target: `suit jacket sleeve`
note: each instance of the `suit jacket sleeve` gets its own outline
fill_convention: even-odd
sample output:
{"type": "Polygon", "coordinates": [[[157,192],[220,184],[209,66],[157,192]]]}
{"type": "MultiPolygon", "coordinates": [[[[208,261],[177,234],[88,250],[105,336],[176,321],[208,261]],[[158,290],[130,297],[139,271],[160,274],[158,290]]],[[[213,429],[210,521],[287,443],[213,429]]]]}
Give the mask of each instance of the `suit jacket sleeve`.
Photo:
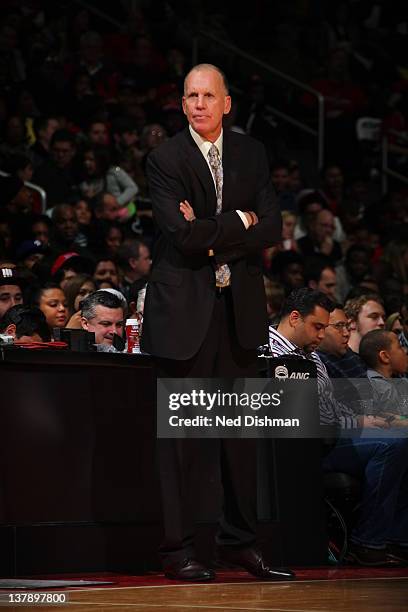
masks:
{"type": "Polygon", "coordinates": [[[274,187],[272,183],[268,161],[264,147],[260,145],[258,172],[256,179],[256,202],[254,208],[259,220],[258,224],[249,228],[244,235],[241,243],[228,248],[219,250],[215,254],[216,263],[228,263],[250,254],[256,253],[275,244],[281,240],[281,231],[282,225],[281,214],[274,187]]]}
{"type": "MultiPolygon", "coordinates": [[[[242,221],[236,211],[230,211],[204,219],[197,219],[191,222],[185,220],[179,209],[180,202],[188,198],[181,175],[182,165],[176,154],[172,157],[169,149],[154,150],[148,157],[146,169],[154,217],[161,231],[172,244],[184,254],[206,254],[210,248],[216,251],[231,249],[243,243],[247,231],[242,221]]],[[[194,207],[194,202],[190,202],[190,204],[194,207]]]]}

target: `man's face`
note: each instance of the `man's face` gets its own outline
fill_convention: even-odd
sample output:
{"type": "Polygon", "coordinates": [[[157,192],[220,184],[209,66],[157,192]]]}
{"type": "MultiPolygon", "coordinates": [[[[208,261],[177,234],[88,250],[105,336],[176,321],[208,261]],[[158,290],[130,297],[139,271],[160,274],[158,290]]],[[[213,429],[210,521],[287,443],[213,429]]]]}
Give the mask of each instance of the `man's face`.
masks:
{"type": "Polygon", "coordinates": [[[283,273],[282,278],[283,282],[291,288],[293,289],[302,287],[304,285],[304,281],[303,268],[301,264],[295,263],[289,263],[286,267],[283,273]]]}
{"type": "Polygon", "coordinates": [[[55,119],[52,119],[48,120],[47,125],[45,129],[39,132],[40,136],[45,142],[49,144],[55,131],[59,128],[59,124],[57,120],[55,119]]]}
{"type": "Polygon", "coordinates": [[[223,115],[228,114],[231,108],[231,99],[225,89],[221,75],[216,70],[210,69],[204,69],[200,70],[193,70],[186,79],[184,95],[182,99],[183,110],[192,128],[203,138],[213,142],[217,139],[221,132],[222,126],[223,115]]]}
{"type": "Polygon", "coordinates": [[[293,311],[290,315],[290,322],[294,329],[294,336],[293,340],[295,344],[307,352],[315,351],[319,346],[324,337],[326,328],[329,322],[329,312],[320,306],[316,306],[311,314],[307,315],[304,317],[297,311],[293,311]]]}
{"type": "Polygon", "coordinates": [[[34,223],[32,227],[32,232],[34,236],[35,239],[40,241],[43,245],[48,245],[49,243],[49,229],[47,224],[42,221],[37,221],[39,222],[34,223]]]}
{"type": "Polygon", "coordinates": [[[31,211],[32,203],[32,193],[30,189],[25,186],[23,186],[19,191],[15,197],[12,202],[12,208],[17,212],[27,212],[31,211]]]}
{"type": "Polygon", "coordinates": [[[138,142],[139,139],[138,134],[136,130],[125,130],[120,136],[120,144],[125,147],[131,147],[135,146],[138,142]]]}
{"type": "Polygon", "coordinates": [[[330,315],[329,320],[329,324],[326,328],[324,337],[320,345],[320,349],[326,353],[339,357],[343,356],[346,353],[350,336],[350,330],[346,315],[342,309],[335,309],[330,315]]]}
{"type": "Polygon", "coordinates": [[[115,265],[113,261],[108,260],[104,261],[102,259],[97,265],[94,274],[94,279],[99,282],[107,281],[111,283],[115,286],[117,286],[119,282],[117,270],[115,265]]]}
{"type": "Polygon", "coordinates": [[[325,180],[328,187],[332,189],[338,189],[342,187],[344,179],[343,178],[343,174],[340,168],[336,166],[331,166],[333,167],[328,168],[325,176],[325,180]]]}
{"type": "Polygon", "coordinates": [[[272,178],[272,182],[275,188],[278,193],[288,190],[289,186],[289,173],[287,169],[283,167],[281,168],[277,168],[273,170],[271,178],[272,178]]]}
{"type": "Polygon", "coordinates": [[[16,305],[23,303],[22,291],[20,287],[16,285],[0,285],[0,320],[6,312],[10,308],[16,305]]]}
{"type": "Polygon", "coordinates": [[[313,232],[316,239],[319,243],[324,241],[327,237],[332,237],[335,230],[334,219],[333,215],[330,211],[326,210],[321,210],[316,216],[313,226],[313,232]]]}
{"type": "Polygon", "coordinates": [[[322,272],[318,283],[316,289],[324,293],[334,300],[335,299],[336,283],[336,275],[335,271],[330,268],[325,268],[322,272]]]}
{"type": "Polygon", "coordinates": [[[356,329],[362,338],[371,330],[384,328],[385,322],[385,312],[383,307],[380,303],[370,300],[362,306],[358,316],[356,329]]]}
{"type": "Polygon", "coordinates": [[[109,142],[108,131],[104,123],[100,122],[92,124],[88,133],[89,139],[92,143],[100,145],[107,145],[109,142]]]}
{"type": "Polygon", "coordinates": [[[75,149],[72,143],[68,141],[56,141],[52,147],[52,153],[56,166],[61,169],[66,168],[71,162],[75,154],[75,149]]]}
{"type": "Polygon", "coordinates": [[[365,252],[361,251],[354,251],[350,256],[347,262],[346,261],[346,266],[355,280],[360,280],[369,272],[370,268],[370,262],[368,256],[365,252]]]}
{"type": "Polygon", "coordinates": [[[78,231],[78,224],[76,216],[74,209],[64,208],[59,212],[58,216],[55,220],[55,226],[59,234],[64,240],[68,241],[72,241],[75,237],[78,231]]]}
{"type": "Polygon", "coordinates": [[[124,314],[122,308],[108,308],[98,304],[95,308],[95,317],[89,320],[83,317],[81,318],[82,327],[87,331],[95,333],[95,343],[112,345],[114,333],[122,337],[124,326],[124,314]]]}
{"type": "Polygon", "coordinates": [[[139,256],[137,260],[133,258],[130,262],[134,271],[135,271],[141,276],[139,277],[144,277],[148,275],[150,271],[151,264],[150,251],[145,245],[141,245],[139,249],[139,256]]]}

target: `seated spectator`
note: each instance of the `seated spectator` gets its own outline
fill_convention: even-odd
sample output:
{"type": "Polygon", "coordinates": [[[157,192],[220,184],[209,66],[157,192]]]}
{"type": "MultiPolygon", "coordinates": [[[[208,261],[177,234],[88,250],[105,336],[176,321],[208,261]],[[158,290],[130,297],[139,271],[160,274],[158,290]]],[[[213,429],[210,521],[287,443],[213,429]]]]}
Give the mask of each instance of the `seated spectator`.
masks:
{"type": "Polygon", "coordinates": [[[23,305],[16,305],[9,309],[0,321],[0,333],[11,335],[14,339],[14,344],[23,344],[38,342],[50,342],[51,338],[51,334],[44,315],[40,309],[34,307],[28,308],[23,305]]]}
{"type": "Polygon", "coordinates": [[[273,165],[271,171],[271,179],[277,195],[280,208],[281,211],[288,211],[295,212],[297,211],[295,194],[290,189],[290,176],[289,163],[284,161],[276,161],[273,165]]]}
{"type": "Polygon", "coordinates": [[[17,273],[15,269],[0,266],[0,320],[10,308],[14,307],[14,306],[23,304],[23,295],[24,281],[17,273]]]}
{"type": "Polygon", "coordinates": [[[357,428],[362,422],[350,407],[336,401],[333,393],[333,388],[325,367],[316,351],[325,336],[325,330],[328,326],[330,314],[335,306],[328,297],[320,292],[307,288],[300,288],[292,291],[286,298],[282,307],[280,320],[277,326],[269,324],[269,344],[271,355],[275,357],[286,355],[291,355],[310,360],[316,365],[317,371],[319,406],[321,424],[345,428],[357,428]]]}
{"type": "Polygon", "coordinates": [[[330,259],[333,266],[342,259],[342,252],[340,243],[334,239],[334,235],[335,227],[333,214],[328,210],[323,210],[315,214],[315,217],[310,221],[308,230],[306,235],[297,241],[299,250],[304,256],[309,256],[319,254],[323,255],[330,259]]]}
{"type": "Polygon", "coordinates": [[[0,157],[3,159],[15,154],[20,154],[27,155],[28,149],[26,127],[22,118],[17,115],[12,115],[5,119],[2,131],[2,135],[0,149],[0,157]]]}
{"type": "Polygon", "coordinates": [[[270,270],[272,260],[277,253],[283,251],[298,251],[298,246],[296,241],[294,238],[294,231],[296,223],[296,214],[287,210],[283,210],[281,214],[282,218],[282,240],[276,245],[264,250],[263,256],[264,266],[266,270],[270,270]]]}
{"type": "Polygon", "coordinates": [[[385,313],[382,301],[378,295],[372,294],[367,294],[347,301],[344,308],[345,313],[350,323],[350,327],[351,333],[349,343],[349,347],[356,353],[358,353],[361,340],[365,334],[372,330],[384,328],[385,322],[385,313]]]}
{"type": "Polygon", "coordinates": [[[33,172],[33,167],[31,159],[28,155],[20,154],[15,154],[5,159],[2,169],[6,172],[11,176],[16,177],[22,181],[23,183],[27,181],[29,182],[32,180],[33,172]]]}
{"type": "Polygon", "coordinates": [[[398,338],[403,333],[403,329],[401,313],[399,312],[394,312],[388,316],[385,322],[385,327],[384,325],[385,330],[393,332],[398,338]]]}
{"type": "Polygon", "coordinates": [[[370,381],[373,392],[373,414],[378,415],[386,419],[392,427],[408,427],[408,416],[407,407],[404,401],[408,393],[408,381],[404,378],[397,378],[406,374],[408,365],[408,355],[400,344],[396,335],[389,331],[383,330],[372,330],[363,338],[360,347],[360,354],[368,367],[367,375],[370,381]],[[391,382],[392,377],[398,377],[391,382]]]}
{"type": "Polygon", "coordinates": [[[126,159],[133,158],[133,163],[139,163],[143,155],[141,148],[139,148],[139,137],[136,123],[131,117],[118,117],[115,121],[112,128],[113,139],[114,161],[120,166],[122,166],[122,160],[126,159]]]}
{"type": "Polygon", "coordinates": [[[118,166],[112,166],[108,147],[93,146],[84,150],[84,178],[78,187],[83,197],[92,198],[101,193],[109,193],[115,197],[120,208],[118,212],[118,217],[125,219],[130,218],[135,211],[133,201],[138,191],[138,187],[127,173],[118,166]]]}
{"type": "Polygon", "coordinates": [[[83,198],[75,202],[74,209],[77,221],[81,232],[83,232],[86,234],[89,227],[93,220],[93,213],[91,205],[88,200],[83,198]]]}
{"type": "Polygon", "coordinates": [[[36,263],[42,260],[47,252],[47,248],[38,240],[26,240],[19,245],[16,251],[16,255],[18,260],[22,263],[22,265],[31,270],[36,263]]]}
{"type": "Polygon", "coordinates": [[[110,141],[109,132],[107,125],[102,121],[96,119],[89,122],[87,133],[87,140],[91,147],[107,147],[110,141]]]}
{"type": "Polygon", "coordinates": [[[45,316],[47,324],[52,334],[52,330],[55,328],[64,328],[68,319],[68,314],[67,301],[63,290],[55,283],[50,282],[38,288],[33,288],[30,301],[31,305],[38,307],[42,311],[45,316]]]}
{"type": "Polygon", "coordinates": [[[118,264],[122,272],[121,287],[127,292],[131,286],[136,284],[138,291],[146,284],[151,266],[151,258],[149,249],[145,243],[135,239],[126,239],[117,251],[118,264]]]}
{"type": "Polygon", "coordinates": [[[328,296],[330,299],[335,300],[336,286],[336,271],[329,260],[322,256],[323,257],[310,257],[306,259],[305,268],[305,279],[307,286],[312,289],[320,291],[328,296]]]}
{"type": "Polygon", "coordinates": [[[117,289],[119,286],[119,275],[117,266],[115,260],[107,256],[101,256],[96,262],[93,278],[99,288],[102,288],[101,283],[108,282],[112,287],[117,289]]]}
{"type": "Polygon", "coordinates": [[[96,291],[96,286],[94,281],[90,275],[86,274],[78,274],[66,282],[64,286],[64,292],[66,297],[68,310],[68,315],[71,317],[80,310],[80,304],[87,296],[96,291]]]}
{"type": "Polygon", "coordinates": [[[75,250],[84,245],[84,237],[80,232],[74,208],[71,204],[58,204],[53,208],[52,215],[53,228],[52,235],[51,247],[54,253],[58,253],[75,250]]]}
{"type": "Polygon", "coordinates": [[[102,229],[101,236],[101,252],[111,257],[117,257],[118,252],[123,242],[125,237],[125,233],[122,225],[115,223],[106,224],[102,229]]]}
{"type": "Polygon", "coordinates": [[[335,215],[338,215],[344,198],[344,177],[342,169],[336,164],[328,163],[323,169],[321,173],[322,181],[320,192],[324,198],[330,211],[335,215]]]}
{"type": "Polygon", "coordinates": [[[268,321],[272,324],[278,323],[283,302],[285,298],[285,293],[283,288],[281,284],[266,277],[264,277],[265,293],[266,297],[267,309],[268,321]]]}
{"type": "MultiPolygon", "coordinates": [[[[297,200],[298,218],[294,233],[294,237],[297,241],[308,233],[310,226],[310,224],[314,219],[317,213],[324,209],[327,209],[327,204],[323,195],[319,190],[309,189],[304,189],[298,193],[297,200]]],[[[341,243],[345,240],[345,235],[339,218],[335,215],[334,219],[335,229],[333,236],[334,239],[341,243]]]]}
{"type": "Polygon", "coordinates": [[[64,202],[70,202],[76,199],[77,193],[75,186],[76,182],[76,175],[75,171],[74,160],[76,153],[76,144],[75,137],[67,130],[60,129],[53,134],[51,142],[51,158],[35,170],[33,177],[33,182],[43,188],[47,194],[47,206],[50,208],[57,204],[64,202]]]}
{"type": "Polygon", "coordinates": [[[284,251],[277,254],[272,260],[268,276],[272,279],[280,283],[284,289],[286,296],[294,289],[304,286],[304,267],[303,258],[299,254],[292,251],[284,251]]]}
{"type": "Polygon", "coordinates": [[[35,138],[34,144],[29,148],[30,155],[34,168],[36,168],[40,166],[51,158],[51,141],[54,134],[59,127],[59,123],[56,118],[48,116],[35,117],[33,123],[33,130],[35,138]]]}
{"type": "Polygon", "coordinates": [[[92,274],[95,266],[93,261],[80,255],[76,252],[67,252],[58,256],[52,264],[50,272],[52,280],[64,290],[66,283],[79,274],[92,274]]]}
{"type": "MultiPolygon", "coordinates": [[[[118,202],[116,197],[106,192],[101,192],[96,196],[92,202],[93,211],[95,216],[96,221],[111,222],[118,221],[120,216],[120,206],[118,202]]],[[[98,224],[96,222],[96,227],[98,224]]]]}
{"type": "Polygon", "coordinates": [[[326,328],[325,335],[319,347],[318,354],[325,366],[330,378],[365,378],[367,369],[365,364],[358,355],[350,349],[348,344],[350,339],[351,329],[351,322],[349,322],[341,304],[335,304],[335,308],[330,314],[329,322],[326,328]]]}
{"type": "Polygon", "coordinates": [[[345,256],[344,264],[340,264],[336,266],[337,284],[337,297],[341,303],[345,301],[351,289],[357,286],[366,279],[372,276],[372,272],[371,255],[370,251],[366,246],[355,244],[348,249],[345,256]]]}
{"type": "Polygon", "coordinates": [[[48,247],[50,242],[50,231],[52,224],[48,216],[46,215],[38,215],[32,219],[31,229],[31,233],[34,240],[40,241],[44,247],[48,247]]]}
{"type": "Polygon", "coordinates": [[[123,301],[118,296],[104,290],[95,292],[86,297],[82,304],[81,313],[81,320],[82,328],[90,332],[95,333],[95,343],[98,344],[112,345],[114,334],[123,336],[126,315],[123,301]]]}
{"type": "Polygon", "coordinates": [[[2,211],[4,221],[8,222],[12,231],[12,237],[15,244],[17,244],[27,237],[30,224],[33,218],[31,213],[32,205],[32,193],[19,178],[11,176],[4,177],[0,175],[0,207],[2,211]]]}

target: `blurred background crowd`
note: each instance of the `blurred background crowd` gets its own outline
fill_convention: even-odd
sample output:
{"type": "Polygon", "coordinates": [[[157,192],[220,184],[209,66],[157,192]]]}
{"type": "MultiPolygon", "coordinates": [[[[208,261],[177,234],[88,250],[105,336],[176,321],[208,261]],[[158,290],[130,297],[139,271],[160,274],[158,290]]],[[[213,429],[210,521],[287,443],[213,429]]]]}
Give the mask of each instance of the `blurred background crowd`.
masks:
{"type": "Polygon", "coordinates": [[[152,149],[187,125],[181,107],[183,78],[195,62],[212,62],[223,68],[229,79],[234,104],[224,126],[260,139],[266,147],[283,220],[283,241],[263,254],[269,318],[275,321],[284,298],[294,289],[305,286],[319,289],[342,303],[367,293],[380,295],[389,328],[408,338],[408,65],[407,54],[408,18],[402,2],[351,0],[341,1],[303,0],[267,2],[260,0],[241,8],[234,2],[122,1],[108,7],[96,3],[3,0],[0,17],[0,268],[0,320],[12,306],[40,307],[50,328],[79,326],[80,301],[101,287],[120,290],[127,300],[130,314],[143,306],[137,300],[148,279],[155,234],[145,173],[145,159],[152,149]]]}

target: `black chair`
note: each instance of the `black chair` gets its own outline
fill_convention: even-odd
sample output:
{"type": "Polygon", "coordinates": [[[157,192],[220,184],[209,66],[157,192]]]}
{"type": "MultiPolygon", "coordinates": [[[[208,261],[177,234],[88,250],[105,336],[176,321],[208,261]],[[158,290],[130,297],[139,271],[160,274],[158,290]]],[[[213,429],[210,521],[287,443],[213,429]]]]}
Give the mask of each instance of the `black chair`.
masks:
{"type": "Polygon", "coordinates": [[[361,496],[361,482],[356,478],[348,474],[340,472],[329,472],[324,475],[324,482],[325,502],[327,509],[327,522],[329,542],[328,544],[329,554],[329,558],[332,562],[341,563],[344,559],[347,553],[347,549],[348,535],[355,522],[361,496]]]}

